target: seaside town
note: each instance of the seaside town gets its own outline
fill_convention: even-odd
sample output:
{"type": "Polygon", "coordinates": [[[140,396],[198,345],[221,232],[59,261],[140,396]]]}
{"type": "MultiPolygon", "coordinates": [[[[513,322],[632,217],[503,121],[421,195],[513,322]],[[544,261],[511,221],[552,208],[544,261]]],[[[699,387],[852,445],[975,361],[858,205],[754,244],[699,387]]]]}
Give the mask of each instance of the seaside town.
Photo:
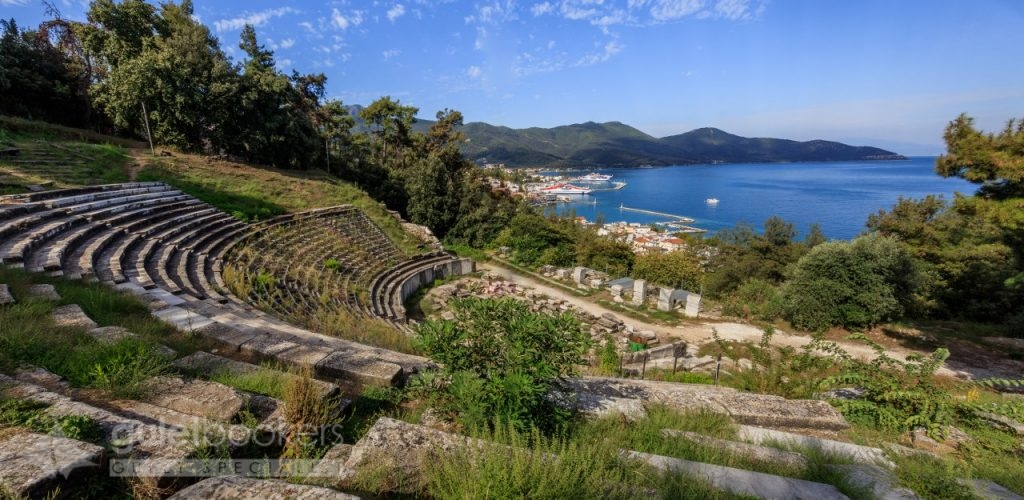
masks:
{"type": "MultiPolygon", "coordinates": [[[[492,175],[486,177],[491,189],[504,191],[514,196],[525,198],[530,204],[540,206],[574,202],[585,196],[596,192],[618,190],[626,187],[626,182],[611,181],[613,176],[594,172],[578,175],[578,170],[555,173],[540,169],[510,169],[501,164],[487,164],[482,167],[492,175]]],[[[629,245],[636,254],[671,252],[685,248],[686,241],[678,235],[701,233],[706,231],[689,225],[695,220],[681,216],[621,206],[619,210],[625,210],[664,216],[669,222],[650,224],[621,221],[601,223],[597,235],[610,237],[629,245]]],[[[583,225],[593,225],[598,223],[577,215],[576,222],[583,225]]],[[[718,203],[713,198],[706,203],[718,203]]]]}

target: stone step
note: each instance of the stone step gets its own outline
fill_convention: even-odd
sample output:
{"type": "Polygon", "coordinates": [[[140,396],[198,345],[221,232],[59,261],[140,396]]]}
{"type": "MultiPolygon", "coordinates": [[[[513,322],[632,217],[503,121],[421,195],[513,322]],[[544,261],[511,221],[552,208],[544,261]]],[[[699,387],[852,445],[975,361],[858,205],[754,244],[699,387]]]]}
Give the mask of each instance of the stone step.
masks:
{"type": "Polygon", "coordinates": [[[199,379],[188,379],[171,376],[163,376],[153,381],[152,389],[145,402],[190,415],[201,417],[220,422],[232,422],[245,407],[248,399],[246,395],[235,389],[220,383],[199,379]]]}
{"type": "Polygon", "coordinates": [[[774,463],[798,469],[807,469],[808,459],[799,453],[781,450],[770,447],[715,438],[693,432],[681,431],[673,429],[662,429],[661,434],[667,438],[683,438],[698,444],[718,449],[756,461],[774,463]]]}
{"type": "Polygon", "coordinates": [[[249,478],[238,476],[219,476],[204,480],[179,491],[167,499],[170,500],[220,500],[248,498],[252,499],[256,498],[268,500],[317,500],[321,499],[338,500],[358,500],[359,497],[351,495],[329,488],[316,486],[293,484],[282,480],[249,478]]]}
{"type": "Polygon", "coordinates": [[[80,484],[101,472],[104,451],[102,447],[72,439],[28,432],[20,433],[4,433],[0,438],[0,496],[12,495],[19,498],[46,498],[58,491],[66,491],[76,484],[80,484]]]}
{"type": "MultiPolygon", "coordinates": [[[[792,429],[841,430],[849,426],[841,414],[826,402],[817,400],[789,400],[777,396],[747,393],[727,387],[642,380],[595,377],[584,377],[567,380],[567,389],[578,397],[572,404],[585,415],[596,417],[619,413],[631,418],[639,418],[646,415],[645,404],[661,404],[677,410],[705,410],[729,415],[736,423],[792,429]]],[[[555,393],[555,398],[567,404],[572,399],[566,394],[555,393]]]]}
{"type": "Polygon", "coordinates": [[[81,327],[87,329],[97,328],[98,326],[92,319],[87,316],[78,304],[67,304],[69,305],[59,306],[52,311],[52,316],[56,325],[60,326],[81,327]]]}
{"type": "Polygon", "coordinates": [[[882,465],[889,468],[895,468],[895,464],[888,459],[884,451],[878,448],[864,446],[810,436],[746,425],[738,425],[737,438],[757,444],[777,445],[786,447],[793,446],[816,450],[829,454],[844,457],[859,463],[875,465],[882,465]]]}
{"type": "Polygon", "coordinates": [[[99,426],[103,433],[103,441],[115,455],[147,460],[146,472],[157,477],[165,477],[170,474],[176,461],[189,456],[193,451],[188,438],[188,431],[173,425],[153,420],[142,420],[125,416],[109,410],[75,400],[68,396],[50,391],[38,385],[18,381],[0,373],[0,381],[8,397],[25,399],[49,405],[43,412],[54,417],[83,415],[92,418],[99,426]],[[159,461],[149,459],[164,459],[159,461]]]}
{"type": "Polygon", "coordinates": [[[780,499],[785,498],[794,499],[837,500],[849,498],[832,485],[728,467],[633,451],[623,451],[623,457],[640,461],[660,470],[683,473],[705,481],[713,487],[738,495],[747,495],[764,499],[780,499]]]}
{"type": "MultiPolygon", "coordinates": [[[[190,355],[179,359],[174,362],[174,366],[182,370],[196,375],[209,376],[219,373],[227,373],[235,375],[251,374],[270,369],[241,361],[238,361],[201,351],[198,351],[190,355]]],[[[338,395],[341,391],[336,384],[313,379],[313,384],[321,398],[326,398],[338,395]]],[[[287,381],[299,377],[287,372],[280,372],[287,381]]]]}

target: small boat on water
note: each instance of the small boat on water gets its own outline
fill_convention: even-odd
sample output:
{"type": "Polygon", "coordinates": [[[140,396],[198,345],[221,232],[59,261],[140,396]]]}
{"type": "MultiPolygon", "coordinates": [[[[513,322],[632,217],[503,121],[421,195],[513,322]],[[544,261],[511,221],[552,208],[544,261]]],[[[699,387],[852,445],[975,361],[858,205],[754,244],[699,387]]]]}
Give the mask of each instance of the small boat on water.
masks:
{"type": "Polygon", "coordinates": [[[588,182],[605,182],[610,180],[613,176],[609,174],[601,174],[594,172],[592,172],[578,178],[579,181],[588,182]]]}
{"type": "Polygon", "coordinates": [[[566,183],[544,187],[538,191],[543,194],[570,194],[583,195],[591,193],[591,189],[584,187],[577,186],[566,183]]]}
{"type": "Polygon", "coordinates": [[[720,201],[716,198],[707,198],[705,201],[707,205],[717,205],[719,202],[720,201]]]}

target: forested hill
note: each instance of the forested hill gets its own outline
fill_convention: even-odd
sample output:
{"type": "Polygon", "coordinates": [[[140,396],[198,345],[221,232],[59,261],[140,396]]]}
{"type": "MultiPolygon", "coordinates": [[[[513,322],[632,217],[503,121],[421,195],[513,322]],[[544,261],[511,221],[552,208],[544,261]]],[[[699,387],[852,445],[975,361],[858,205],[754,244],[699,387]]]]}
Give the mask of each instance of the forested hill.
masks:
{"type": "Polygon", "coordinates": [[[514,129],[476,122],[465,125],[464,131],[469,139],[462,148],[467,157],[478,163],[503,163],[509,166],[558,166],[629,167],[645,165],[669,165],[703,163],[836,161],[891,159],[906,159],[897,153],[873,147],[853,146],[831,141],[817,140],[803,142],[770,138],[744,138],[713,128],[703,128],[659,139],[619,122],[598,123],[590,122],[546,129],[542,128],[514,129]]]}
{"type": "MultiPolygon", "coordinates": [[[[714,163],[743,163],[877,160],[907,159],[900,154],[869,146],[852,146],[833,141],[817,140],[803,142],[771,138],[746,138],[708,127],[658,139],[624,123],[614,121],[603,123],[590,122],[547,128],[536,127],[517,129],[480,122],[467,123],[461,128],[467,139],[460,148],[467,158],[478,164],[495,163],[515,167],[636,167],[647,165],[657,166],[714,163]]],[[[349,115],[355,118],[355,130],[367,130],[359,116],[364,107],[359,105],[346,106],[349,115]]],[[[411,129],[424,133],[435,123],[431,120],[417,119],[411,129]]]]}

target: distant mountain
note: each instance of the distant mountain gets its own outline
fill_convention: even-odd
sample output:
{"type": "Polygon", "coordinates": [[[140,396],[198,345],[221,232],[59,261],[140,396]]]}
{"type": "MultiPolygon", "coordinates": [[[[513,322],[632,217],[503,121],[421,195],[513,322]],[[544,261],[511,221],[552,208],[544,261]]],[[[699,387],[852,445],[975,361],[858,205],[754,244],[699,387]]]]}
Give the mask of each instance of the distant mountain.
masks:
{"type": "MultiPolygon", "coordinates": [[[[645,165],[673,165],[707,163],[744,163],[907,159],[900,154],[874,147],[851,146],[837,142],[818,140],[803,142],[781,139],[740,137],[715,128],[702,128],[658,139],[620,122],[595,123],[591,122],[547,128],[515,129],[473,121],[462,128],[468,139],[461,149],[467,157],[477,163],[502,163],[511,167],[633,167],[645,165]]],[[[418,120],[413,129],[425,132],[433,122],[429,120],[418,120]]],[[[350,106],[349,111],[357,117],[360,106],[350,106]]],[[[357,120],[359,129],[363,125],[357,120]]]]}
{"type": "Polygon", "coordinates": [[[629,167],[645,165],[669,165],[707,163],[834,161],[904,159],[902,155],[878,148],[862,146],[851,146],[837,142],[818,140],[803,142],[781,139],[740,137],[715,128],[701,128],[682,134],[657,139],[620,122],[587,123],[549,128],[512,129],[481,123],[467,123],[463,129],[469,139],[462,151],[476,163],[502,163],[514,167],[531,166],[554,167],[629,167]]]}

